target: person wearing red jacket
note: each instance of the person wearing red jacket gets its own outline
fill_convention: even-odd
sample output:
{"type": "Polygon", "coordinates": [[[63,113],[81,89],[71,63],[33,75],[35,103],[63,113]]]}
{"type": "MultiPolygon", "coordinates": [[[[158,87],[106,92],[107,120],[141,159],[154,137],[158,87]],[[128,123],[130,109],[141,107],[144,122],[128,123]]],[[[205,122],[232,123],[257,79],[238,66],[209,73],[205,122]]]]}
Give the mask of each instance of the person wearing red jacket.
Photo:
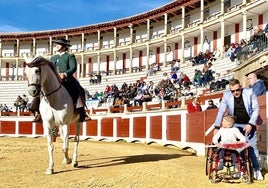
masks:
{"type": "Polygon", "coordinates": [[[187,109],[188,113],[190,113],[202,111],[202,109],[199,103],[198,97],[193,97],[192,102],[189,102],[187,105],[187,109]]]}

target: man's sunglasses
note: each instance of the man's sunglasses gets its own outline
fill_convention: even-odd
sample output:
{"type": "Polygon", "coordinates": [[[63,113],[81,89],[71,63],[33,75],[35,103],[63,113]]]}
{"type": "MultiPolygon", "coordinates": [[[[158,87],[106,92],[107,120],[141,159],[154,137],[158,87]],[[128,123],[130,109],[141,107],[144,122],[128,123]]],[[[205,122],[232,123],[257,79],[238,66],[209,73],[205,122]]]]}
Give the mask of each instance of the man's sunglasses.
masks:
{"type": "Polygon", "coordinates": [[[239,88],[235,90],[230,90],[232,93],[240,91],[240,88],[239,88]]]}

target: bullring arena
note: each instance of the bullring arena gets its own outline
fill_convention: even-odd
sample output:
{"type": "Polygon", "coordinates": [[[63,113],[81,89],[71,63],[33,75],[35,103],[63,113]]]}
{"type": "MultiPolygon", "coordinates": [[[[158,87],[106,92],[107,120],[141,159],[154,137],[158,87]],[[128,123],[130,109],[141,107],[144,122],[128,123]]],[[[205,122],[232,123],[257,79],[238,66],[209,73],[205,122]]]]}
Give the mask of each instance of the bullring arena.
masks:
{"type": "MultiPolygon", "coordinates": [[[[206,50],[213,52],[218,51],[220,55],[212,62],[215,73],[220,73],[225,80],[234,77],[240,79],[244,87],[248,86],[246,75],[254,71],[264,79],[267,88],[267,76],[268,52],[267,48],[242,60],[232,62],[226,55],[225,46],[238,42],[244,39],[249,41],[254,25],[264,29],[268,22],[268,2],[264,0],[239,0],[231,1],[199,0],[185,1],[177,0],[169,3],[159,8],[134,16],[110,22],[62,30],[19,33],[0,33],[0,61],[1,65],[0,98],[0,103],[14,108],[13,104],[18,95],[27,94],[27,78],[24,73],[26,64],[22,55],[30,53],[49,58],[57,52],[51,41],[64,36],[72,45],[70,51],[75,54],[78,64],[76,77],[84,88],[91,94],[104,92],[107,85],[116,84],[119,88],[125,82],[129,84],[141,81],[159,83],[164,72],[169,74],[173,60],[178,60],[180,64],[180,71],[188,75],[192,80],[195,69],[202,69],[203,64],[192,66],[193,57],[206,50]],[[93,83],[88,82],[98,74],[102,75],[101,82],[93,83]],[[151,74],[147,73],[154,64],[159,68],[151,74]]],[[[206,147],[211,141],[217,109],[187,114],[186,104],[191,100],[184,96],[173,102],[152,100],[139,106],[124,106],[114,107],[112,96],[100,104],[100,98],[89,98],[87,102],[92,120],[83,123],[80,134],[80,141],[78,153],[79,167],[75,168],[62,164],[61,141],[58,136],[55,144],[55,174],[51,176],[43,175],[47,161],[47,148],[43,130],[42,123],[31,121],[33,117],[30,112],[1,112],[0,123],[0,155],[1,187],[139,187],[213,187],[219,185],[223,187],[233,187],[250,186],[235,182],[222,182],[215,185],[211,184],[205,174],[206,147]]],[[[254,181],[254,187],[267,187],[267,120],[267,95],[258,96],[260,108],[260,115],[264,121],[258,132],[258,145],[264,177],[264,181],[254,181]]],[[[212,99],[218,105],[224,90],[215,91],[202,87],[195,87],[191,85],[190,89],[194,95],[199,96],[203,110],[208,106],[208,100],[212,99]]],[[[70,128],[70,150],[72,150],[74,127],[70,128]]]]}

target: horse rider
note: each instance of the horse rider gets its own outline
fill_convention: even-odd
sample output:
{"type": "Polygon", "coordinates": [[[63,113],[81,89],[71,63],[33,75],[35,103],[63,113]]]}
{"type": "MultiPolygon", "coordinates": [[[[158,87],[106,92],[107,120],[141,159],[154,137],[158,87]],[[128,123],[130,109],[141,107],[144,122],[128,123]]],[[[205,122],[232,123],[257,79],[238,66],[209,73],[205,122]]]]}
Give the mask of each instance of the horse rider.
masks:
{"type": "MultiPolygon", "coordinates": [[[[77,80],[73,75],[76,72],[77,68],[77,62],[74,54],[68,52],[71,45],[72,44],[69,44],[67,40],[63,38],[60,38],[56,40],[51,41],[56,44],[56,46],[57,54],[51,57],[50,61],[56,66],[63,85],[67,90],[71,96],[73,100],[73,102],[80,115],[79,122],[81,122],[91,120],[91,118],[86,114],[85,109],[85,91],[77,80]]],[[[40,115],[41,114],[37,114],[35,117],[34,121],[39,121],[41,120],[40,115]]]]}

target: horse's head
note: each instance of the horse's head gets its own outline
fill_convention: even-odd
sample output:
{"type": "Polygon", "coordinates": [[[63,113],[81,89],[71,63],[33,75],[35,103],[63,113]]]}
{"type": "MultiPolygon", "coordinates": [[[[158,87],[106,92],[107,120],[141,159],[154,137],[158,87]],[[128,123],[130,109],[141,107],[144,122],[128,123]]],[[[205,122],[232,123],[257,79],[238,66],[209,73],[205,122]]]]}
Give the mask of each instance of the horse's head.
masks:
{"type": "Polygon", "coordinates": [[[27,67],[26,65],[25,73],[28,79],[28,91],[30,95],[34,97],[39,96],[40,92],[41,92],[41,88],[40,77],[41,77],[40,60],[43,57],[37,56],[38,57],[28,56],[24,56],[25,60],[27,67]]]}

